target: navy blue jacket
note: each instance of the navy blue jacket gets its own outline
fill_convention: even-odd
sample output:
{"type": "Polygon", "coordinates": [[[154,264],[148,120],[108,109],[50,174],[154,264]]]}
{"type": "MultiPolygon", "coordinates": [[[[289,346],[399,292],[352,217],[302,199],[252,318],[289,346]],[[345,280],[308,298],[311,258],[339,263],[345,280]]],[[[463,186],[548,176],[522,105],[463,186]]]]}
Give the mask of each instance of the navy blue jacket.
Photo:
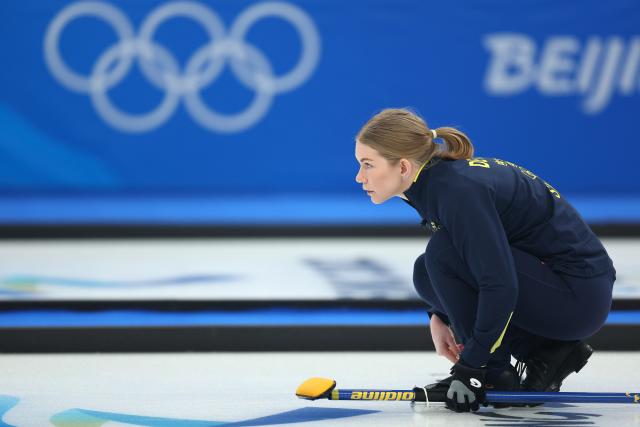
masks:
{"type": "Polygon", "coordinates": [[[479,290],[479,308],[471,342],[466,343],[461,356],[466,362],[485,364],[489,357],[489,349],[499,346],[516,304],[518,289],[517,277],[510,245],[538,258],[558,274],[582,277],[592,277],[613,271],[613,264],[602,244],[574,208],[549,184],[531,172],[513,163],[493,158],[478,158],[455,160],[435,158],[422,167],[411,186],[405,193],[409,203],[416,209],[425,223],[436,232],[442,227],[450,236],[454,246],[476,279],[479,290]]]}

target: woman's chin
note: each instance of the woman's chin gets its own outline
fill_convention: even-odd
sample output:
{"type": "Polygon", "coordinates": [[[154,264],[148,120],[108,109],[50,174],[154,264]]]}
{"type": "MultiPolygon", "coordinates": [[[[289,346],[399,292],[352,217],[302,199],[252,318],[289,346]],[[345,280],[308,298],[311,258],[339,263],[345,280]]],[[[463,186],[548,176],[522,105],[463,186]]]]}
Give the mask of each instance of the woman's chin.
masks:
{"type": "Polygon", "coordinates": [[[370,194],[371,202],[374,204],[378,205],[384,203],[387,199],[377,197],[379,196],[375,194],[372,194],[371,196],[370,194]]]}

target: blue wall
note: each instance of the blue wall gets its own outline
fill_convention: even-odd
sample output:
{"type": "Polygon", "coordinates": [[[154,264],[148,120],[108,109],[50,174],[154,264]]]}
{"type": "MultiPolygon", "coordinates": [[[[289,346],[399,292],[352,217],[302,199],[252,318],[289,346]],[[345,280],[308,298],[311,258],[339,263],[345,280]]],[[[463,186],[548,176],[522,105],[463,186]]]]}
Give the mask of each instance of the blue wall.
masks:
{"type": "MultiPolygon", "coordinates": [[[[362,197],[354,178],[353,136],[373,113],[385,107],[413,106],[433,127],[455,125],[473,139],[477,155],[503,158],[525,166],[571,197],[640,197],[640,181],[636,166],[640,153],[635,122],[640,111],[640,4],[632,0],[594,1],[522,1],[492,0],[436,2],[401,0],[251,2],[238,0],[202,1],[185,11],[169,1],[107,1],[97,4],[74,1],[7,0],[0,3],[0,49],[4,59],[0,68],[0,197],[4,200],[72,200],[77,197],[105,198],[196,197],[204,198],[259,197],[294,194],[320,198],[362,197]],[[282,80],[303,58],[306,68],[293,80],[282,80]],[[139,117],[163,105],[158,115],[147,120],[139,117]],[[216,110],[223,118],[208,116],[200,106],[216,110]]],[[[15,215],[47,218],[47,208],[15,215]]],[[[75,215],[79,218],[95,214],[86,203],[75,215]]],[[[152,207],[137,206],[139,218],[153,215],[152,207]]],[[[208,218],[215,223],[215,210],[208,218]]]]}

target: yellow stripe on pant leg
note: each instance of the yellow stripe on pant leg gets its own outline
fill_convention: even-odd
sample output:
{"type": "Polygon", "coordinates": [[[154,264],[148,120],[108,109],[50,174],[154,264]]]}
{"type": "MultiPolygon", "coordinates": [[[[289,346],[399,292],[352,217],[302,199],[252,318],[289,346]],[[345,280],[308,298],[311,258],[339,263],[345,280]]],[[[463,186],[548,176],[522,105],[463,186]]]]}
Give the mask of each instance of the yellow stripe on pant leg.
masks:
{"type": "Polygon", "coordinates": [[[507,322],[501,334],[490,350],[490,353],[494,353],[497,348],[501,345],[502,341],[513,314],[513,312],[512,311],[507,322]]]}

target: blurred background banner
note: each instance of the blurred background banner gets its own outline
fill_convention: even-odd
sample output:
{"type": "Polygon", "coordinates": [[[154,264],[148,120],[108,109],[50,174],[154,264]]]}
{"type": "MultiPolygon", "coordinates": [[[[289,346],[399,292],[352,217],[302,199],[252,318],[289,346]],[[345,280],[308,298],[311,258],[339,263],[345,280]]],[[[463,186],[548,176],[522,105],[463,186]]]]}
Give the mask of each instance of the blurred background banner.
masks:
{"type": "Polygon", "coordinates": [[[640,181],[637,166],[640,153],[635,122],[640,111],[640,5],[632,0],[555,2],[374,0],[345,2],[334,0],[284,1],[70,1],[8,0],[0,3],[0,49],[3,55],[0,82],[0,223],[154,222],[218,223],[233,222],[416,222],[414,212],[393,203],[372,213],[369,201],[355,181],[354,136],[367,119],[384,107],[411,107],[424,116],[431,127],[455,125],[471,136],[478,156],[499,157],[520,164],[544,178],[576,204],[589,221],[639,222],[640,216],[640,181]]]}

